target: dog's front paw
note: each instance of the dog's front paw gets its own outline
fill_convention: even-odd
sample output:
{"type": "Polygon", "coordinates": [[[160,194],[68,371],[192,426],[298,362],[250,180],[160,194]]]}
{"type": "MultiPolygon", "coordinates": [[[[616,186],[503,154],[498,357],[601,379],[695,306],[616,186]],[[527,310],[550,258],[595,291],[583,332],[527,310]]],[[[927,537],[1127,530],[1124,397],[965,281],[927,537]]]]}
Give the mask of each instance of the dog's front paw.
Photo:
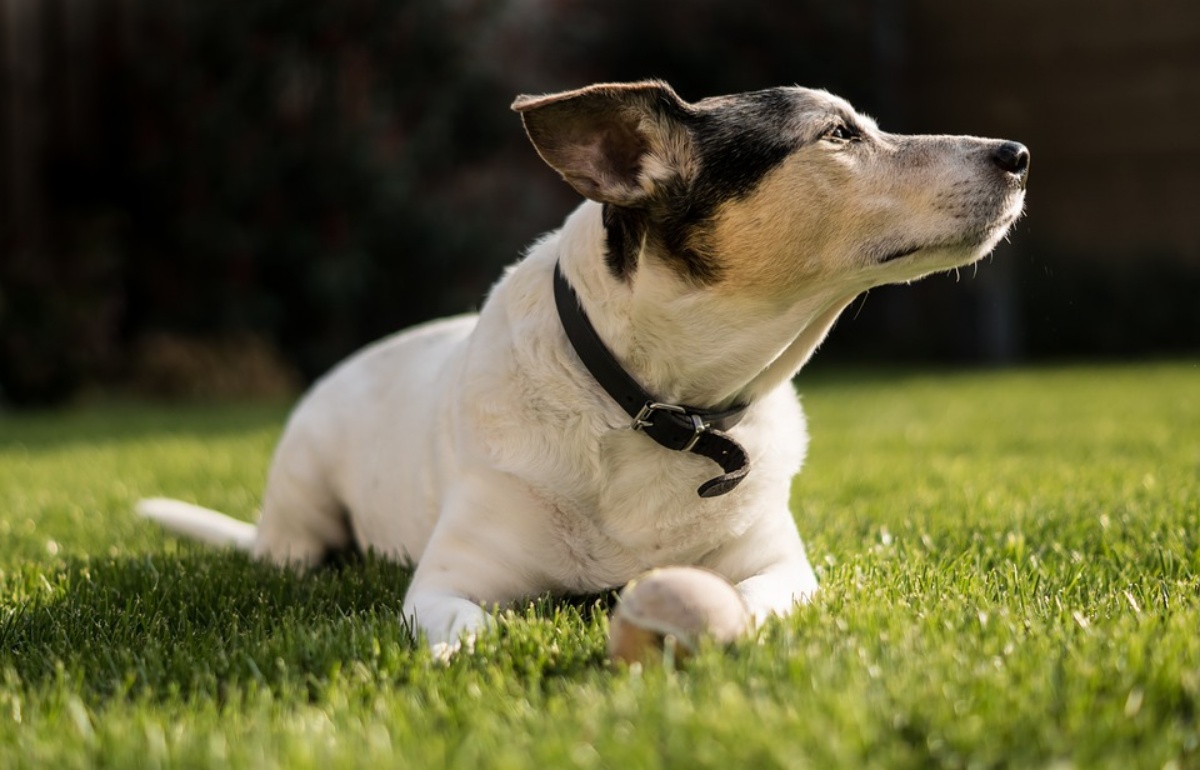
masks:
{"type": "Polygon", "coordinates": [[[808,603],[818,589],[815,578],[805,564],[803,569],[768,571],[737,583],[736,588],[742,597],[754,620],[755,628],[760,627],[771,618],[776,616],[785,617],[792,613],[797,607],[808,603]]]}
{"type": "Polygon", "coordinates": [[[443,665],[448,665],[461,648],[460,642],[438,642],[430,646],[431,655],[433,662],[443,665]]]}
{"type": "Polygon", "coordinates": [[[473,653],[475,645],[475,634],[469,634],[453,641],[447,641],[431,642],[429,646],[432,660],[436,663],[447,666],[456,656],[473,653]]]}
{"type": "Polygon", "coordinates": [[[480,606],[462,597],[417,592],[415,596],[411,590],[406,600],[405,614],[415,622],[416,627],[424,637],[435,661],[446,663],[461,651],[472,652],[476,633],[488,625],[488,616],[480,606]]]}

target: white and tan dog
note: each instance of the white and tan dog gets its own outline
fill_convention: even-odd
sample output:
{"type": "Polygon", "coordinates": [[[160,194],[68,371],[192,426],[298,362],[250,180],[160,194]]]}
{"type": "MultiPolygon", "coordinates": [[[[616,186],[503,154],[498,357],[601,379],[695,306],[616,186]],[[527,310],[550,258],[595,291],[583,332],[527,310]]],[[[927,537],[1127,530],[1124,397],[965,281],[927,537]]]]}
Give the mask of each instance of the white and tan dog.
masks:
{"type": "Polygon", "coordinates": [[[650,567],[681,564],[707,567],[734,582],[757,618],[786,613],[818,588],[789,507],[789,489],[806,453],[806,425],[790,382],[852,299],[869,288],[971,263],[989,252],[1022,212],[1029,153],[1021,144],[968,136],[893,136],[828,92],[788,87],[686,103],[661,81],[602,85],[540,97],[520,97],[514,103],[539,154],[587,200],[500,279],[480,313],[431,323],[390,337],[353,356],[318,383],[292,414],[275,454],[257,527],[176,500],[145,500],[139,511],[171,528],[211,542],[233,544],[280,563],[311,564],[333,549],[356,546],[417,564],[403,608],[433,645],[444,652],[487,622],[487,608],[546,593],[587,593],[620,586],[650,567]],[[588,326],[623,370],[660,406],[642,411],[636,425],[584,361],[596,351],[580,351],[563,329],[572,312],[588,326]],[[650,436],[649,424],[666,416],[683,422],[702,447],[664,446],[650,436]],[[575,307],[556,311],[556,264],[575,307]],[[703,498],[696,489],[723,470],[722,481],[703,498]],[[713,428],[708,417],[728,410],[735,418],[713,428]],[[748,459],[727,459],[743,447],[748,459]]]}

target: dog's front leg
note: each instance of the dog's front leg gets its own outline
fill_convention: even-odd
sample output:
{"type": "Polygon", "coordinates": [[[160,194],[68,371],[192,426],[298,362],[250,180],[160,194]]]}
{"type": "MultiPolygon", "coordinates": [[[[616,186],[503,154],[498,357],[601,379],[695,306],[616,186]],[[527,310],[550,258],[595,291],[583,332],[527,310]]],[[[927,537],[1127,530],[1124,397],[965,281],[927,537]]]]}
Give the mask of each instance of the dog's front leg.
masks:
{"type": "Polygon", "coordinates": [[[417,568],[405,597],[404,612],[423,636],[437,657],[444,660],[465,645],[470,649],[476,634],[486,628],[492,617],[487,610],[516,598],[515,590],[493,562],[494,555],[486,551],[483,543],[443,529],[440,538],[436,532],[417,568]]]}
{"type": "Polygon", "coordinates": [[[815,578],[808,579],[806,573],[812,574],[806,563],[802,566],[794,563],[783,563],[768,567],[765,571],[739,581],[735,585],[755,620],[756,626],[760,626],[773,615],[785,616],[791,613],[798,605],[806,603],[816,591],[815,578]]]}
{"type": "Polygon", "coordinates": [[[490,623],[492,609],[548,589],[539,559],[543,557],[545,525],[537,500],[517,489],[510,479],[489,473],[488,484],[466,482],[445,505],[430,540],[417,566],[404,601],[404,614],[414,622],[438,657],[445,658],[464,645],[469,647],[475,635],[490,623]]]}
{"type": "Polygon", "coordinates": [[[702,566],[708,567],[732,580],[758,625],[773,615],[786,616],[798,606],[810,600],[817,590],[817,581],[790,513],[786,510],[780,515],[766,515],[739,538],[727,544],[711,555],[702,566]]]}
{"type": "Polygon", "coordinates": [[[424,636],[436,659],[446,660],[464,644],[470,647],[476,634],[487,626],[490,617],[477,602],[464,596],[413,586],[405,597],[404,614],[413,620],[417,628],[424,636]]]}

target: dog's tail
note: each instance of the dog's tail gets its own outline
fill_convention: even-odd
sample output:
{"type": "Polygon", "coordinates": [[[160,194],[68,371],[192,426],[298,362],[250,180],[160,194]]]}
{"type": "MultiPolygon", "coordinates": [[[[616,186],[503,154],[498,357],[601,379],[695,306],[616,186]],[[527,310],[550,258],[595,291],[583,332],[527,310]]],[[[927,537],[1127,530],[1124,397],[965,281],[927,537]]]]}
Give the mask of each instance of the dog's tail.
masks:
{"type": "Polygon", "coordinates": [[[194,539],[213,545],[231,547],[244,551],[251,551],[256,538],[257,526],[235,519],[219,512],[181,501],[167,498],[149,498],[138,501],[135,508],[139,515],[157,522],[167,529],[194,539]]]}

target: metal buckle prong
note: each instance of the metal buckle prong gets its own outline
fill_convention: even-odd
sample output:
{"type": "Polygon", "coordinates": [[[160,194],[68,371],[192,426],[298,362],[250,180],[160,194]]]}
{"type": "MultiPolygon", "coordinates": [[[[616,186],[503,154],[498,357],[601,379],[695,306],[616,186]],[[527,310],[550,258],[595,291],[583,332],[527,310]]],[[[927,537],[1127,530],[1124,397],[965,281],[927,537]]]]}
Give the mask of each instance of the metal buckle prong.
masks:
{"type": "Polygon", "coordinates": [[[704,422],[702,418],[696,414],[690,414],[689,416],[692,422],[694,432],[691,438],[681,451],[690,451],[695,445],[703,433],[707,432],[711,428],[710,424],[704,422]]]}
{"type": "Polygon", "coordinates": [[[652,424],[648,418],[656,411],[667,411],[687,415],[687,410],[680,406],[671,404],[666,404],[648,401],[641,408],[638,413],[633,419],[630,428],[637,431],[649,426],[652,424]]]}

